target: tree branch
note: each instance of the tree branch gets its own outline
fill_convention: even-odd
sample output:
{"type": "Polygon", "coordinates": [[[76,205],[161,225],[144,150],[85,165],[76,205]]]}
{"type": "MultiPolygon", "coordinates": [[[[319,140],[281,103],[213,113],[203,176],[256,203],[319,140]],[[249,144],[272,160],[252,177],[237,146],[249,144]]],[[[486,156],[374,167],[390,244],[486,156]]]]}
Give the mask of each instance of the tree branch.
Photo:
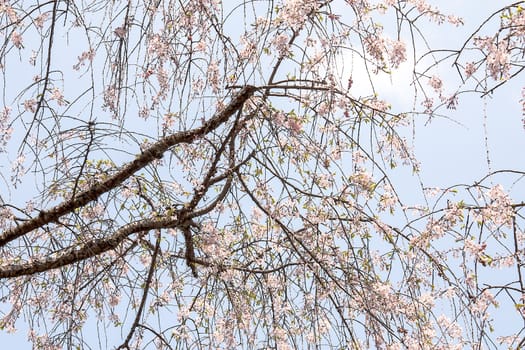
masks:
{"type": "Polygon", "coordinates": [[[80,193],[70,200],[64,202],[48,210],[44,210],[36,217],[0,234],[0,247],[5,245],[11,241],[33,230],[55,221],[60,217],[95,200],[103,194],[117,187],[136,172],[143,168],[156,159],[160,159],[169,148],[177,144],[184,143],[189,143],[193,141],[198,137],[206,134],[214,130],[229,119],[236,111],[240,109],[246,100],[258,89],[250,84],[241,89],[239,93],[233,97],[229,104],[223,109],[217,113],[200,127],[192,130],[179,132],[168,136],[158,141],[139,155],[131,162],[123,166],[122,169],[106,180],[95,184],[89,189],[80,193]]]}
{"type": "Polygon", "coordinates": [[[71,246],[59,252],[54,256],[32,260],[31,262],[25,263],[8,264],[0,267],[0,278],[9,278],[38,273],[61,267],[81,261],[101,254],[108,251],[116,248],[124,239],[132,234],[140,232],[145,232],[154,229],[159,229],[176,227],[180,222],[179,218],[174,216],[151,219],[137,221],[123,226],[112,235],[101,239],[91,240],[80,246],[71,246]]]}
{"type": "Polygon", "coordinates": [[[147,279],[146,279],[142,297],[141,302],[134,321],[126,338],[123,344],[118,347],[117,350],[125,349],[129,349],[129,343],[131,340],[140,321],[140,319],[143,313],[149,290],[155,269],[158,253],[159,252],[161,239],[160,232],[158,232],[156,243],[151,261],[151,264],[148,273],[147,279]]]}

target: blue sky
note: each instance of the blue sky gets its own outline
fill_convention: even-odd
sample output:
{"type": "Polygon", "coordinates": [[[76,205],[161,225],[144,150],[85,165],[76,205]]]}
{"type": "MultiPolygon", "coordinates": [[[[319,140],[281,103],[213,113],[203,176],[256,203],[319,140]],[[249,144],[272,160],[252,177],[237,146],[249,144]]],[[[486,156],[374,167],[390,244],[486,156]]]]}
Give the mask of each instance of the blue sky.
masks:
{"type": "MultiPolygon", "coordinates": [[[[416,116],[413,129],[407,129],[407,135],[415,134],[414,142],[415,152],[422,165],[420,175],[424,185],[431,187],[445,187],[459,183],[472,183],[488,173],[487,150],[490,156],[491,170],[510,169],[523,169],[525,162],[525,140],[521,117],[521,109],[519,103],[521,87],[524,80],[520,77],[497,90],[494,94],[483,99],[475,95],[462,95],[458,108],[454,111],[447,111],[447,118],[436,118],[430,121],[424,116],[416,116]]],[[[462,44],[462,40],[490,13],[500,7],[511,2],[484,0],[475,2],[471,1],[447,1],[435,1],[443,11],[455,14],[464,18],[466,24],[458,29],[446,24],[434,31],[426,31],[430,42],[436,47],[448,47],[457,48],[462,44]]],[[[391,77],[378,77],[374,84],[382,96],[401,108],[411,108],[411,97],[408,77],[410,73],[407,64],[391,77]]],[[[28,348],[27,337],[23,324],[19,322],[19,332],[13,335],[1,333],[0,338],[7,347],[19,349],[28,348]]],[[[514,200],[525,198],[523,189],[518,183],[513,191],[514,200]]],[[[447,77],[454,78],[454,70],[443,67],[440,72],[446,84],[447,77]]],[[[402,187],[410,183],[403,172],[393,180],[402,187]]],[[[500,178],[507,190],[511,187],[514,179],[500,178]]],[[[74,65],[79,52],[69,56],[74,65]]],[[[418,200],[407,194],[407,201],[418,200]]],[[[366,95],[366,87],[362,87],[362,93],[366,95]]],[[[357,84],[359,79],[354,78],[357,84]]]]}

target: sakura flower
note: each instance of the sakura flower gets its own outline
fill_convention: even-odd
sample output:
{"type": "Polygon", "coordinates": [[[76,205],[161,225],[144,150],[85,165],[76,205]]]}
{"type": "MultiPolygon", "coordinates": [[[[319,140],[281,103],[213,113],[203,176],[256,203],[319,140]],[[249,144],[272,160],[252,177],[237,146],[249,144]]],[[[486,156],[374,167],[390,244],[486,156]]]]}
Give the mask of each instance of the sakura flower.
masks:
{"type": "Polygon", "coordinates": [[[428,82],[431,87],[437,92],[441,91],[442,87],[443,86],[442,81],[439,77],[434,75],[430,78],[429,82],[428,82]]]}
{"type": "Polygon", "coordinates": [[[384,60],[385,40],[382,36],[375,34],[377,35],[371,35],[367,36],[364,40],[364,44],[367,52],[372,58],[376,60],[378,64],[381,64],[384,60]]]}
{"type": "Polygon", "coordinates": [[[404,42],[400,41],[393,41],[391,44],[391,49],[389,53],[389,57],[390,63],[391,64],[393,68],[398,68],[400,64],[406,61],[406,47],[404,42]]]}
{"type": "Polygon", "coordinates": [[[204,52],[206,51],[208,46],[205,40],[201,40],[196,44],[195,49],[195,51],[199,51],[204,52]]]}
{"type": "Polygon", "coordinates": [[[99,203],[97,203],[97,204],[91,207],[86,207],[82,213],[83,218],[87,219],[88,220],[96,220],[96,219],[101,217],[105,209],[103,205],[99,203]]]}
{"type": "Polygon", "coordinates": [[[158,97],[164,100],[167,96],[166,94],[169,89],[169,79],[168,72],[164,69],[163,65],[160,65],[157,70],[156,72],[156,76],[159,86],[159,90],[158,97]]]}
{"type": "Polygon", "coordinates": [[[37,103],[36,99],[31,99],[29,100],[25,100],[23,104],[24,108],[24,110],[29,112],[33,113],[36,111],[36,107],[37,103]]]}
{"type": "Polygon", "coordinates": [[[322,116],[324,116],[328,114],[330,112],[331,108],[329,103],[323,101],[319,106],[317,110],[318,114],[322,116]]]}
{"type": "Polygon", "coordinates": [[[464,243],[464,250],[471,255],[478,257],[483,253],[486,247],[486,243],[480,244],[476,243],[473,239],[466,239],[464,243]]]}
{"type": "Polygon", "coordinates": [[[154,34],[149,40],[147,49],[148,55],[159,58],[160,60],[165,59],[168,55],[168,51],[169,47],[168,45],[162,37],[158,34],[154,34]]]}
{"type": "Polygon", "coordinates": [[[13,175],[12,175],[11,179],[14,183],[18,182],[21,176],[25,173],[25,169],[24,165],[25,157],[24,155],[19,155],[15,161],[13,161],[11,167],[13,175]]]}
{"type": "Polygon", "coordinates": [[[488,37],[478,37],[474,39],[474,44],[479,48],[487,52],[486,65],[488,74],[495,80],[504,79],[504,80],[509,78],[510,64],[510,59],[507,47],[513,47],[507,41],[497,42],[496,39],[488,37]]]}
{"type": "Polygon", "coordinates": [[[0,4],[0,15],[2,12],[6,13],[11,23],[15,23],[19,21],[19,18],[14,8],[7,3],[10,1],[1,1],[0,4]]]}
{"type": "Polygon", "coordinates": [[[108,86],[104,92],[104,101],[103,108],[109,108],[110,111],[115,112],[117,107],[117,91],[115,87],[116,86],[108,86]]]}
{"type": "Polygon", "coordinates": [[[34,23],[35,25],[38,29],[42,29],[45,22],[48,18],[49,17],[49,13],[44,13],[39,15],[34,19],[34,23]]]}
{"type": "Polygon", "coordinates": [[[423,13],[431,10],[431,6],[424,0],[409,0],[409,4],[410,3],[416,6],[417,10],[421,13],[423,13]]]}
{"type": "Polygon", "coordinates": [[[0,111],[0,152],[5,151],[5,147],[10,138],[13,131],[12,127],[10,125],[9,121],[9,117],[11,112],[11,108],[9,107],[4,107],[4,109],[0,111]]]}
{"type": "Polygon", "coordinates": [[[175,123],[176,119],[176,115],[173,113],[165,113],[163,117],[163,121],[162,126],[163,130],[166,130],[172,128],[175,123]]]}
{"type": "Polygon", "coordinates": [[[275,124],[279,126],[283,126],[286,119],[286,118],[285,114],[281,111],[279,111],[277,112],[272,114],[272,119],[275,124]]]}
{"type": "Polygon", "coordinates": [[[451,321],[449,318],[444,315],[442,315],[437,318],[437,322],[443,330],[449,334],[452,338],[460,338],[462,334],[462,330],[460,326],[455,322],[451,321]]]}
{"type": "Polygon", "coordinates": [[[511,345],[516,344],[521,340],[521,339],[520,335],[512,335],[510,336],[503,336],[499,337],[496,339],[499,343],[501,345],[506,345],[507,348],[512,348],[516,347],[511,345]]]}
{"type": "Polygon", "coordinates": [[[308,17],[318,5],[316,0],[287,0],[284,7],[280,10],[280,19],[293,29],[297,30],[301,28],[308,17]]]}
{"type": "Polygon", "coordinates": [[[290,116],[287,120],[287,126],[290,131],[294,134],[300,133],[299,132],[302,130],[302,126],[300,122],[295,118],[290,118],[290,116]]]}
{"type": "Polygon", "coordinates": [[[121,297],[120,293],[116,292],[117,293],[112,293],[109,298],[109,305],[113,307],[117,306],[120,303],[121,297]]]}
{"type": "Polygon", "coordinates": [[[80,56],[78,56],[78,63],[73,66],[73,69],[78,70],[80,69],[80,67],[85,65],[85,61],[87,60],[89,61],[93,61],[95,55],[95,51],[92,49],[90,49],[90,50],[82,52],[80,56]]]}
{"type": "Polygon", "coordinates": [[[220,80],[219,67],[217,61],[213,60],[208,66],[208,70],[207,74],[208,82],[211,85],[213,93],[217,93],[219,90],[220,84],[220,80]]]}
{"type": "Polygon", "coordinates": [[[498,303],[493,294],[486,290],[476,298],[474,302],[469,305],[470,311],[480,316],[483,320],[487,320],[490,316],[487,311],[488,307],[492,305],[497,307],[498,303]]]}
{"type": "Polygon", "coordinates": [[[487,66],[489,71],[491,75],[495,80],[499,78],[504,79],[508,78],[510,68],[509,63],[509,54],[506,48],[501,46],[491,46],[490,49],[489,55],[487,58],[487,66]]]}
{"type": "Polygon", "coordinates": [[[192,82],[192,92],[194,92],[196,94],[201,94],[205,86],[205,82],[199,76],[199,78],[192,82]]]}
{"type": "Polygon", "coordinates": [[[240,58],[248,60],[256,58],[255,57],[256,49],[256,45],[247,35],[243,35],[240,37],[240,41],[242,49],[239,51],[240,58]]]}
{"type": "Polygon", "coordinates": [[[120,39],[124,39],[126,35],[126,30],[124,26],[119,26],[121,27],[117,27],[114,31],[114,34],[120,39]]]}
{"type": "Polygon", "coordinates": [[[363,189],[369,191],[373,190],[374,186],[374,183],[371,174],[364,169],[360,169],[350,176],[350,181],[358,185],[363,189]]]}
{"type": "Polygon", "coordinates": [[[13,31],[10,36],[11,41],[15,47],[19,49],[23,48],[23,39],[21,35],[17,31],[13,31]]]}
{"type": "Polygon", "coordinates": [[[397,199],[394,192],[393,191],[392,187],[389,185],[385,185],[384,188],[385,192],[382,194],[380,198],[378,207],[379,211],[383,211],[387,209],[391,212],[393,212],[394,208],[394,207],[397,203],[397,199]]]}
{"type": "Polygon", "coordinates": [[[470,62],[468,63],[467,63],[464,70],[465,72],[466,77],[468,78],[473,75],[476,71],[477,69],[474,63],[470,62]]]}
{"type": "Polygon", "coordinates": [[[272,42],[273,45],[277,50],[280,56],[284,56],[288,54],[289,52],[289,36],[283,33],[276,36],[272,42]]]}
{"type": "Polygon", "coordinates": [[[502,185],[496,185],[488,191],[487,195],[491,201],[485,208],[481,210],[481,214],[483,218],[490,221],[494,224],[498,226],[503,225],[510,227],[512,226],[512,220],[515,215],[511,205],[512,204],[510,199],[503,189],[502,185]]]}
{"type": "Polygon", "coordinates": [[[425,113],[426,113],[430,114],[432,111],[433,103],[434,103],[432,98],[428,98],[428,97],[421,103],[425,109],[425,113]]]}
{"type": "Polygon", "coordinates": [[[318,176],[317,183],[318,184],[320,188],[325,189],[331,186],[332,180],[330,176],[326,174],[322,174],[318,176]]]}
{"type": "Polygon", "coordinates": [[[460,17],[452,15],[448,15],[447,18],[447,22],[458,27],[459,26],[463,25],[464,23],[463,19],[460,17]]]}
{"type": "Polygon", "coordinates": [[[64,99],[64,97],[61,90],[58,88],[53,88],[52,92],[51,90],[51,95],[50,99],[53,100],[57,101],[58,105],[61,106],[65,105],[66,103],[64,99]]]}

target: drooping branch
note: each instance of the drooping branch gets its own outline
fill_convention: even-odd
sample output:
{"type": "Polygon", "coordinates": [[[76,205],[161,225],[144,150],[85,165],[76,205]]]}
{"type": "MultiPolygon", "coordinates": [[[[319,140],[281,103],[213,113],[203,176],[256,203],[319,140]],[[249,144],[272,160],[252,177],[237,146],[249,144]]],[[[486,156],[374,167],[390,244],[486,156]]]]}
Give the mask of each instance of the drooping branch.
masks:
{"type": "Polygon", "coordinates": [[[149,290],[151,283],[155,270],[157,263],[157,259],[160,248],[161,236],[159,231],[157,237],[156,243],[152,257],[150,266],[147,277],[145,281],[143,293],[142,297],[135,319],[125,340],[123,344],[118,347],[117,350],[124,349],[129,349],[129,344],[133,336],[143,314],[149,290]]]}
{"type": "Polygon", "coordinates": [[[235,96],[225,108],[218,112],[201,126],[195,129],[176,133],[163,138],[153,144],[138,156],[131,162],[123,166],[121,170],[116,173],[105,180],[97,183],[87,190],[80,193],[70,200],[64,202],[48,210],[42,210],[38,216],[0,234],[0,246],[4,246],[11,241],[35,229],[57,220],[62,216],[97,199],[103,194],[117,187],[136,172],[149,164],[156,159],[160,159],[169,148],[180,143],[189,143],[215,129],[228,120],[236,111],[240,109],[246,100],[258,89],[250,84],[241,89],[239,93],[235,96]]]}

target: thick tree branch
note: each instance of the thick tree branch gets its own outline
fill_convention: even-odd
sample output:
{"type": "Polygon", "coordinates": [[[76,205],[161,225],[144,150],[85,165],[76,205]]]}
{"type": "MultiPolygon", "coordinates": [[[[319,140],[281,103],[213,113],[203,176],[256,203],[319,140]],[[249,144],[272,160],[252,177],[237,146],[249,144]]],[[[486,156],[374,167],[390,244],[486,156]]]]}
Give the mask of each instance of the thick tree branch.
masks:
{"type": "Polygon", "coordinates": [[[154,229],[172,228],[178,225],[180,221],[176,216],[158,218],[138,221],[123,226],[112,235],[101,239],[91,240],[80,246],[71,246],[59,252],[54,256],[39,259],[37,258],[28,263],[18,264],[11,264],[0,267],[0,278],[10,278],[42,272],[61,267],[81,261],[101,254],[108,251],[116,248],[124,239],[132,234],[140,232],[145,232],[154,229]]]}
{"type": "Polygon", "coordinates": [[[115,188],[139,170],[143,168],[156,159],[160,159],[169,148],[177,144],[184,143],[189,143],[215,129],[228,120],[236,111],[240,109],[246,100],[254,93],[257,88],[253,86],[247,85],[235,96],[225,108],[217,113],[200,127],[192,130],[179,132],[168,136],[158,141],[139,155],[131,162],[123,166],[122,169],[106,180],[95,184],[89,189],[80,193],[70,200],[64,202],[48,210],[44,210],[36,217],[0,234],[0,246],[4,246],[11,241],[31,231],[56,220],[60,217],[98,198],[103,194],[115,188]]]}

